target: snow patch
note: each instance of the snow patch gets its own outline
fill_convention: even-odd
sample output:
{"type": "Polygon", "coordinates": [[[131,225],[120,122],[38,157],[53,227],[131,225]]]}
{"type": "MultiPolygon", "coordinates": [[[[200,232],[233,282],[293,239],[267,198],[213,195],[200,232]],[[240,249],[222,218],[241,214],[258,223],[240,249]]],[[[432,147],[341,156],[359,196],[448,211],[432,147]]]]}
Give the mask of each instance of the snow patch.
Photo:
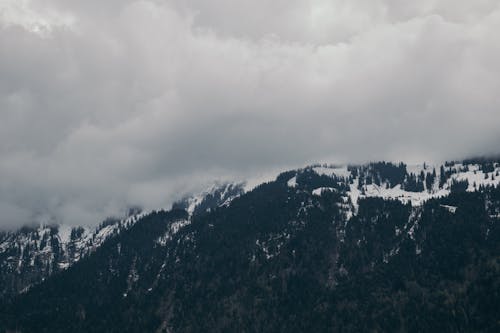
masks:
{"type": "Polygon", "coordinates": [[[320,195],[324,192],[331,192],[336,191],[336,189],[331,187],[321,187],[313,190],[312,193],[313,195],[322,196],[320,195]]]}
{"type": "Polygon", "coordinates": [[[500,176],[496,176],[497,172],[500,172],[500,168],[496,168],[495,171],[489,173],[485,173],[481,170],[478,170],[478,166],[469,167],[469,172],[464,172],[451,175],[450,179],[447,181],[447,185],[450,187],[453,181],[468,181],[468,186],[467,191],[470,192],[476,191],[480,186],[492,186],[497,187],[500,183],[500,176]],[[474,186],[475,183],[476,189],[474,186]]]}
{"type": "Polygon", "coordinates": [[[67,225],[62,224],[64,225],[59,225],[58,229],[58,233],[59,239],[62,244],[68,244],[70,241],[72,227],[67,225]]]}
{"type": "Polygon", "coordinates": [[[420,206],[426,201],[432,198],[436,198],[448,196],[450,192],[448,189],[440,189],[439,191],[433,192],[421,191],[423,192],[412,192],[401,189],[401,185],[399,184],[392,188],[386,188],[385,183],[380,186],[375,184],[365,185],[365,194],[360,197],[380,197],[386,199],[395,199],[399,200],[403,203],[410,203],[414,206],[420,206]]]}
{"type": "Polygon", "coordinates": [[[297,179],[296,181],[297,177],[295,176],[293,177],[287,181],[287,183],[288,187],[295,188],[297,185],[297,179]]]}
{"type": "Polygon", "coordinates": [[[439,205],[449,211],[450,213],[455,214],[455,213],[457,209],[457,207],[456,206],[444,205],[439,205]]]}
{"type": "Polygon", "coordinates": [[[182,228],[190,224],[192,222],[189,220],[178,220],[180,221],[175,221],[170,224],[165,233],[155,240],[155,243],[161,246],[166,246],[168,242],[172,239],[175,234],[179,232],[182,228]]]}

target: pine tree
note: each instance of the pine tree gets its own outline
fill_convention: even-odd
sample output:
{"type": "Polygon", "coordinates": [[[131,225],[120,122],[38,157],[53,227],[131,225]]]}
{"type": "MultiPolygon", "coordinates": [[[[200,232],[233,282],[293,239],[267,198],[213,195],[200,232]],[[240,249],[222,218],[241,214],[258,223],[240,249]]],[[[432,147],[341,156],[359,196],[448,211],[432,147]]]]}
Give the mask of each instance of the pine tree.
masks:
{"type": "Polygon", "coordinates": [[[420,181],[423,181],[421,182],[425,181],[425,174],[423,170],[422,170],[419,176],[420,177],[420,181]]]}
{"type": "Polygon", "coordinates": [[[432,188],[432,186],[434,183],[435,176],[432,175],[434,174],[428,173],[426,174],[425,180],[426,188],[428,192],[431,192],[432,188]]]}
{"type": "Polygon", "coordinates": [[[445,171],[443,166],[441,164],[440,171],[440,177],[439,186],[441,189],[446,182],[446,176],[445,171]]]}

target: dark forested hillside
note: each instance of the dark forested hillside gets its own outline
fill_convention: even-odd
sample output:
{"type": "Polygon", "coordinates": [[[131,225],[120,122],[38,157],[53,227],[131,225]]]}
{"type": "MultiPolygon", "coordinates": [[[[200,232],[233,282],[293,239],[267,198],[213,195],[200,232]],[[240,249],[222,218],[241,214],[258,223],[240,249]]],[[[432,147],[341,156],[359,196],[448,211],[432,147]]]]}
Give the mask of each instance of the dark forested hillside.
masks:
{"type": "MultiPolygon", "coordinates": [[[[454,174],[466,173],[467,164],[445,170],[443,184],[439,186],[441,171],[428,168],[423,174],[412,175],[403,164],[378,163],[360,167],[349,167],[349,173],[328,174],[313,168],[287,172],[222,206],[191,216],[183,209],[153,212],[107,241],[91,255],[19,296],[1,309],[0,327],[25,332],[292,332],[331,331],[354,332],[498,332],[500,328],[500,193],[499,187],[478,185],[475,191],[459,188],[451,189],[454,174]],[[418,205],[406,197],[417,193],[441,193],[446,182],[448,194],[431,196],[418,205]],[[388,198],[381,189],[401,188],[405,183],[407,188],[400,197],[388,198]],[[375,189],[381,192],[379,196],[369,195],[375,189]]],[[[498,165],[493,163],[493,170],[485,169],[481,174],[493,175],[498,165]]]]}

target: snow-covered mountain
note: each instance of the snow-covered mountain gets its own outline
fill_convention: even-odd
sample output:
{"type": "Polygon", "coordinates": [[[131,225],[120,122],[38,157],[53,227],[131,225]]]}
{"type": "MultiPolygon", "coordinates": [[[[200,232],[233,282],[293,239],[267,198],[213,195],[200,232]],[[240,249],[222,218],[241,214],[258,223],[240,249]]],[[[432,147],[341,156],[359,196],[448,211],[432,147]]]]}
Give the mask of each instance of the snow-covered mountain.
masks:
{"type": "MultiPolygon", "coordinates": [[[[13,232],[0,232],[0,297],[6,297],[25,292],[33,285],[42,281],[54,273],[64,270],[76,263],[82,258],[92,253],[110,238],[131,227],[139,220],[152,212],[142,212],[132,211],[130,216],[121,219],[115,218],[109,218],[97,227],[83,226],[74,227],[63,224],[59,225],[55,224],[51,225],[44,224],[34,227],[25,227],[13,232]]],[[[212,185],[206,190],[198,194],[189,196],[174,204],[174,207],[185,209],[192,215],[208,212],[217,207],[230,204],[231,200],[243,193],[243,184],[235,184],[225,183],[212,185]]],[[[159,236],[158,242],[162,242],[168,235],[159,236]]]]}
{"type": "Polygon", "coordinates": [[[36,227],[25,227],[13,232],[0,232],[0,296],[7,296],[27,291],[29,287],[45,279],[54,273],[66,269],[84,257],[92,253],[108,239],[133,225],[139,219],[146,214],[138,213],[123,219],[108,219],[96,227],[83,226],[77,227],[65,225],[40,225],[36,227]]]}
{"type": "Polygon", "coordinates": [[[293,330],[300,326],[300,331],[498,331],[495,309],[500,305],[498,295],[490,291],[498,289],[500,229],[500,164],[498,160],[473,160],[436,166],[381,162],[346,166],[314,165],[281,173],[276,178],[245,192],[242,185],[226,185],[211,187],[202,194],[187,198],[173,205],[172,209],[150,212],[124,223],[115,222],[102,225],[94,232],[45,228],[36,229],[36,237],[24,237],[17,247],[13,237],[4,249],[15,249],[26,258],[20,265],[27,270],[15,273],[20,261],[11,258],[10,274],[1,274],[19,285],[9,290],[17,291],[38,281],[30,273],[40,268],[45,281],[34,286],[15,299],[0,306],[0,328],[19,328],[34,332],[42,327],[48,331],[70,330],[77,331],[238,331],[246,327],[267,331],[293,330]],[[69,267],[59,274],[50,274],[51,270],[31,266],[26,253],[31,253],[54,272],[69,267]]]}
{"type": "MultiPolygon", "coordinates": [[[[358,211],[358,201],[364,198],[377,197],[396,200],[418,207],[430,199],[446,197],[453,191],[465,191],[472,192],[488,186],[497,186],[500,182],[500,163],[480,160],[448,163],[442,165],[433,165],[425,164],[408,166],[402,163],[397,164],[382,162],[359,165],[314,165],[284,173],[280,177],[287,177],[286,182],[289,187],[299,192],[307,192],[313,196],[322,196],[329,192],[339,196],[338,206],[344,215],[344,226],[358,211]],[[323,180],[315,186],[316,181],[311,181],[311,171],[323,180]]],[[[72,227],[65,225],[41,225],[37,227],[24,227],[17,231],[0,233],[0,295],[3,297],[26,291],[31,286],[42,281],[54,273],[68,268],[84,257],[92,253],[111,237],[129,228],[150,212],[137,213],[123,219],[108,219],[97,227],[72,227]]],[[[228,206],[234,199],[245,193],[244,184],[223,183],[214,185],[199,194],[186,197],[173,205],[173,209],[184,209],[189,213],[189,219],[176,223],[163,235],[158,235],[157,244],[164,244],[180,229],[191,223],[191,217],[211,212],[218,207],[228,206]]],[[[308,203],[304,202],[298,215],[307,211],[308,203]]],[[[493,210],[488,213],[494,217],[500,216],[500,211],[493,210]]],[[[257,245],[265,248],[266,239],[257,245]]],[[[339,227],[339,234],[345,233],[344,227],[339,227]]],[[[454,211],[457,207],[447,206],[450,211],[454,211]]]]}

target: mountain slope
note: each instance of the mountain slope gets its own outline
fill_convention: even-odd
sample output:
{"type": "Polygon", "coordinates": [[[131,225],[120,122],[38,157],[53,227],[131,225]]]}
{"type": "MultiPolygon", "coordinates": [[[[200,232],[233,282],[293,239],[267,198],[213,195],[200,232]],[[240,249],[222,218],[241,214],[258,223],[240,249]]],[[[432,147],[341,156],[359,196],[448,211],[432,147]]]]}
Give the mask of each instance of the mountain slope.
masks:
{"type": "Polygon", "coordinates": [[[314,166],[281,174],[276,179],[234,199],[231,203],[191,217],[186,210],[159,211],[143,217],[131,227],[106,242],[92,254],[63,272],[34,287],[2,310],[1,326],[29,331],[168,331],[229,331],[258,332],[265,331],[444,331],[497,331],[500,327],[496,314],[500,306],[500,189],[489,185],[497,181],[498,162],[452,164],[434,176],[432,168],[420,178],[403,165],[374,164],[344,168],[314,166]],[[482,180],[489,182],[469,186],[471,182],[482,180]],[[372,194],[377,187],[381,196],[372,194]]]}
{"type": "Polygon", "coordinates": [[[72,227],[65,225],[41,225],[37,227],[24,227],[17,231],[0,233],[0,298],[6,298],[11,297],[18,293],[26,292],[31,286],[42,281],[50,276],[67,268],[93,252],[109,238],[132,225],[143,215],[137,214],[122,220],[116,219],[107,219],[96,228],[84,227],[72,227]]]}
{"type": "MultiPolygon", "coordinates": [[[[6,232],[0,232],[0,300],[12,297],[17,294],[25,292],[34,285],[48,278],[53,274],[64,270],[76,263],[82,258],[91,254],[109,239],[134,225],[136,221],[150,213],[142,212],[138,209],[131,209],[127,217],[122,219],[114,218],[108,218],[95,228],[86,226],[74,227],[66,225],[47,225],[43,224],[36,227],[23,227],[16,231],[6,232]]],[[[201,214],[222,205],[227,205],[236,197],[243,193],[242,184],[231,184],[215,184],[202,193],[184,199],[174,204],[174,208],[181,207],[193,215],[201,214]]]]}

